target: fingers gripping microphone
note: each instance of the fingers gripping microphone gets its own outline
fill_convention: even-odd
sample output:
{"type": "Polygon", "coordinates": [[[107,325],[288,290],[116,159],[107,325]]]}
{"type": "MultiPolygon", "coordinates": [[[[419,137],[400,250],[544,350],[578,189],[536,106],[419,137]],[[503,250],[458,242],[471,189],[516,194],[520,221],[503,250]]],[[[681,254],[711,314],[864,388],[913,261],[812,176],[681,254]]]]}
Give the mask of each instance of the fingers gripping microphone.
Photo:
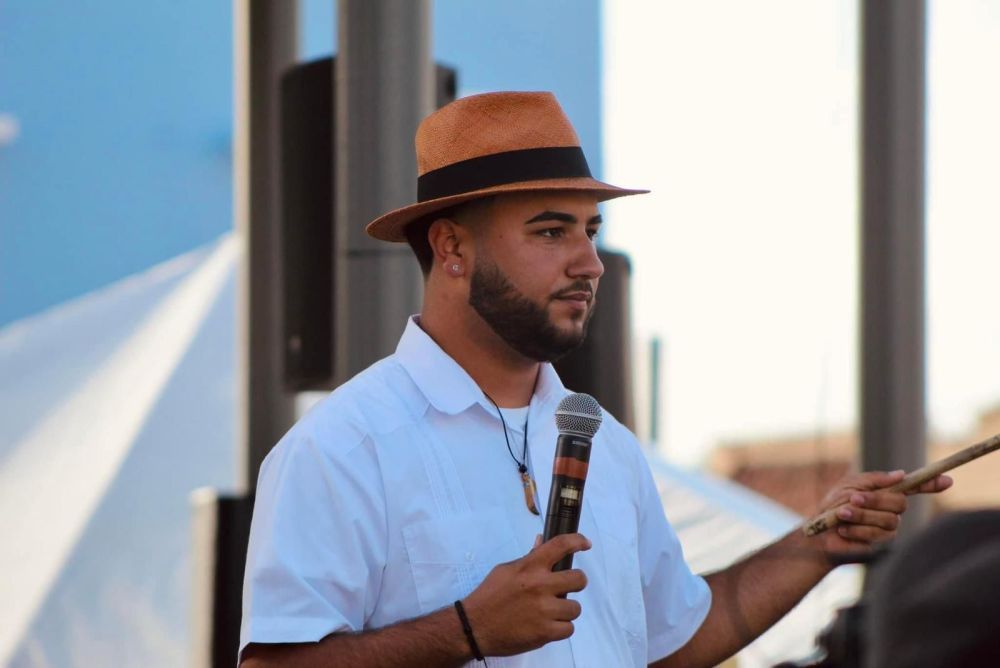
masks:
{"type": "MultiPolygon", "coordinates": [[[[555,418],[559,434],[556,446],[552,482],[544,527],[543,542],[557,535],[577,532],[579,524],[584,489],[589,463],[592,439],[602,423],[602,409],[596,400],[588,394],[579,393],[569,395],[560,402],[555,413],[555,418]]],[[[567,570],[572,567],[573,555],[569,554],[554,565],[553,571],[567,570]]]]}

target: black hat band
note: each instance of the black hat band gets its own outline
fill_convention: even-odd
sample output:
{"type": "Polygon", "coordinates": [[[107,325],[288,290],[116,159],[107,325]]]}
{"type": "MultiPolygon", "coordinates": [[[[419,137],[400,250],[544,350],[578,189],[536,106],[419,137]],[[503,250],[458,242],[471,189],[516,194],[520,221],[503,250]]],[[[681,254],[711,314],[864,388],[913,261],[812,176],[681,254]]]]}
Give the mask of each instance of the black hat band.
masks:
{"type": "Polygon", "coordinates": [[[582,150],[579,146],[523,149],[477,157],[454,163],[426,173],[418,178],[418,202],[423,202],[516,182],[581,177],[590,178],[591,174],[582,150]]]}

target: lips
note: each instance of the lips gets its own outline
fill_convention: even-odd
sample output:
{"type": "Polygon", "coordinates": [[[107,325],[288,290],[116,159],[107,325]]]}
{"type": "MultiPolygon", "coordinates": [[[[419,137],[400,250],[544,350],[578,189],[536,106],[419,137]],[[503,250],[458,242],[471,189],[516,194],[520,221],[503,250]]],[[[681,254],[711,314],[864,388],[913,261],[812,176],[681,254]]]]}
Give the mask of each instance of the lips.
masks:
{"type": "Polygon", "coordinates": [[[584,301],[589,302],[593,300],[594,294],[593,287],[586,281],[576,281],[553,294],[552,299],[562,299],[576,301],[584,301]]]}
{"type": "Polygon", "coordinates": [[[593,293],[589,291],[572,291],[558,294],[555,299],[566,303],[570,306],[580,310],[586,310],[593,299],[593,293]]]}

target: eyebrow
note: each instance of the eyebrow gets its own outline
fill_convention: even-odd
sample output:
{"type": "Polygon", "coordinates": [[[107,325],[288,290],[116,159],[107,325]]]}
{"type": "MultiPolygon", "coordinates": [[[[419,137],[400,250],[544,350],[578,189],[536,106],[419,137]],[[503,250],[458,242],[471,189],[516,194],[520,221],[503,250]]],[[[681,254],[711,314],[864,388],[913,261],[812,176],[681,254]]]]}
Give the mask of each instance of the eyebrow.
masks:
{"type": "MultiPolygon", "coordinates": [[[[530,224],[545,221],[556,221],[574,224],[578,222],[576,217],[564,212],[546,210],[530,219],[524,224],[530,224]]],[[[587,225],[602,224],[602,216],[599,214],[591,218],[587,221],[587,225]]]]}

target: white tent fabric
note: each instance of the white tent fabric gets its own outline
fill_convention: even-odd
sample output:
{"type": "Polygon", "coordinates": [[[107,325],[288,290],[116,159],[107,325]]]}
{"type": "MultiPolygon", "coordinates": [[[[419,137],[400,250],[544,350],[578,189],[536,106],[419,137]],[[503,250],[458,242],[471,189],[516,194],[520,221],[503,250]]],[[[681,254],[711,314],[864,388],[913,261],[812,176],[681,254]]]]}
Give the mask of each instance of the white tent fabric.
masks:
{"type": "MultiPolygon", "coordinates": [[[[190,492],[206,485],[229,491],[235,482],[235,274],[239,254],[236,239],[229,234],[217,242],[87,296],[0,329],[0,565],[0,666],[184,665],[188,662],[190,585],[190,492]]],[[[801,519],[736,485],[677,469],[651,452],[649,458],[667,510],[695,571],[719,568],[789,530],[801,519]]],[[[830,620],[833,606],[849,602],[857,592],[857,572],[842,568],[829,577],[792,614],[740,655],[740,665],[761,666],[808,655],[817,631],[830,620]]]]}
{"type": "Polygon", "coordinates": [[[231,486],[233,462],[234,276],[236,243],[227,237],[210,248],[191,253],[91,295],[0,330],[0,510],[0,601],[0,665],[182,665],[186,664],[187,556],[190,550],[188,492],[199,485],[231,486]]]}

